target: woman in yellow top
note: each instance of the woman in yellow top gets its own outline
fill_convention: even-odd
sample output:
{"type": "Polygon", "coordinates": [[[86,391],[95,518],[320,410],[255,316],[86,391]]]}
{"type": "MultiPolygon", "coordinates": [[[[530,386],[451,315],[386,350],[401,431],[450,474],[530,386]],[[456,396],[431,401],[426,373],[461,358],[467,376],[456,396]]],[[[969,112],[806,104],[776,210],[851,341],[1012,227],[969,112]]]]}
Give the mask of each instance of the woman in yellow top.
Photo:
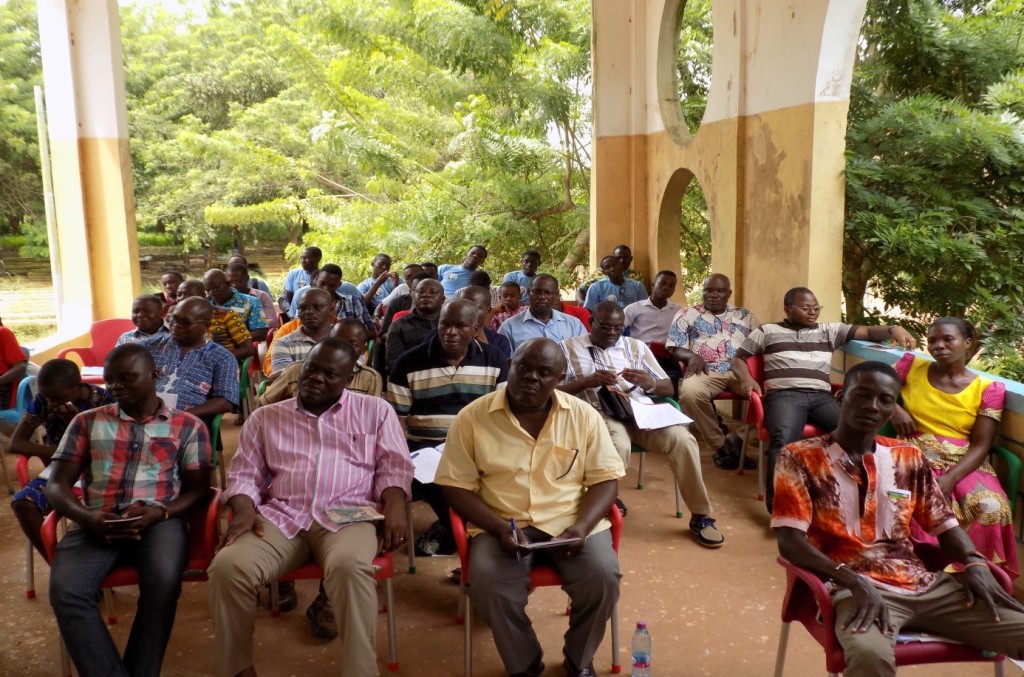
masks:
{"type": "MultiPolygon", "coordinates": [[[[968,532],[978,551],[1016,577],[1019,572],[1010,503],[987,459],[1002,413],[1005,396],[1004,384],[981,377],[965,367],[978,348],[975,329],[967,320],[946,317],[934,321],[928,329],[928,348],[934,362],[907,353],[895,366],[904,384],[902,392],[903,404],[894,415],[893,424],[899,436],[910,440],[927,455],[939,485],[963,528],[968,532]]],[[[936,542],[933,537],[916,527],[912,535],[915,541],[936,542]]]]}

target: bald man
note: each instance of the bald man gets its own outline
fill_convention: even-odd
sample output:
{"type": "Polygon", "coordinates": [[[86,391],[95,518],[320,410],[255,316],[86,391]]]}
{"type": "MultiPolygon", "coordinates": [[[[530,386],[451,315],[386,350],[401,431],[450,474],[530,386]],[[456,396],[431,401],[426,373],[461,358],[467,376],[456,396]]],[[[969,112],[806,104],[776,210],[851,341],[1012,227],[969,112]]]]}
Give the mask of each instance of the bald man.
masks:
{"type": "Polygon", "coordinates": [[[717,467],[729,469],[738,467],[743,441],[733,433],[727,437],[720,427],[712,400],[726,390],[742,395],[739,380],[731,368],[731,360],[748,335],[760,326],[760,322],[749,310],[729,304],[732,292],[729,278],[721,274],[713,273],[704,280],[702,292],[703,300],[677,313],[668,333],[666,348],[675,359],[686,364],[678,389],[679,401],[682,409],[694,422],[708,449],[715,450],[714,460],[717,467]]]}
{"type": "Polygon", "coordinates": [[[434,482],[443,485],[446,500],[471,527],[470,567],[474,584],[468,588],[475,609],[491,627],[495,643],[508,674],[536,677],[544,673],[543,652],[526,613],[530,569],[539,563],[555,566],[571,599],[572,611],[563,651],[565,672],[572,677],[594,676],[593,658],[619,596],[620,573],[606,516],[613,503],[625,469],[597,412],[588,403],[555,390],[566,374],[566,361],[559,346],[547,338],[526,339],[513,355],[507,387],[485,396],[465,407],[453,421],[434,482]],[[546,549],[543,556],[519,548],[520,543],[548,541],[555,537],[575,539],[571,544],[546,549]]]}
{"type": "Polygon", "coordinates": [[[214,306],[237,313],[242,319],[251,335],[252,340],[258,342],[265,340],[269,329],[267,319],[264,313],[262,304],[255,296],[241,293],[232,287],[224,271],[217,269],[210,269],[204,276],[203,280],[208,299],[214,306]]]}

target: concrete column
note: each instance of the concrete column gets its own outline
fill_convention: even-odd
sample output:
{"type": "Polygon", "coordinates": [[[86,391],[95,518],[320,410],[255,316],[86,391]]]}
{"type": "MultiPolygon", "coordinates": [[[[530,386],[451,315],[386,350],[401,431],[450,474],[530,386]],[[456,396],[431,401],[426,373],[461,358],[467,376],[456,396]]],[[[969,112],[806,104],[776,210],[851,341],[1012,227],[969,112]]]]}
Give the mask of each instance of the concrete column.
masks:
{"type": "MultiPolygon", "coordinates": [[[[591,220],[591,263],[621,240],[634,246],[635,266],[649,273],[662,268],[678,270],[680,201],[691,181],[697,179],[707,199],[712,227],[713,269],[732,277],[735,302],[753,310],[763,320],[780,319],[783,293],[792,286],[810,286],[824,306],[826,320],[840,317],[844,187],[843,177],[846,121],[853,58],[866,0],[720,0],[713,3],[714,39],[712,84],[702,125],[693,136],[688,132],[676,95],[674,73],[683,0],[593,0],[594,144],[591,220]]],[[[686,279],[687,288],[700,281],[686,279]]]]}
{"type": "Polygon", "coordinates": [[[140,290],[132,174],[129,150],[118,6],[116,0],[37,0],[44,87],[47,110],[57,233],[60,241],[60,278],[53,281],[64,293],[59,336],[85,333],[93,320],[129,316],[132,300],[140,290]]]}

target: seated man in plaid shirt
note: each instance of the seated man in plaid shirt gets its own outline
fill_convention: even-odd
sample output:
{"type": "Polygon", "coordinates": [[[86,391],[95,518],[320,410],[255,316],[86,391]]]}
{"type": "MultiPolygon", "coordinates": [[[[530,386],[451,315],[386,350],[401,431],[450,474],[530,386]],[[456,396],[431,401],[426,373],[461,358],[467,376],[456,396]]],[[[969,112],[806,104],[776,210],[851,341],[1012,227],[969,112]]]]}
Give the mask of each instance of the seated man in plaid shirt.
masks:
{"type": "Polygon", "coordinates": [[[53,458],[47,498],[53,509],[73,522],[66,535],[57,545],[50,576],[50,600],[65,643],[80,676],[157,676],[174,622],[182,575],[188,556],[186,519],[193,510],[201,508],[210,490],[210,438],[199,418],[167,406],[156,394],[157,372],[151,354],[139,344],[116,346],[104,364],[104,379],[115,403],[79,413],[71,422],[53,458]],[[96,606],[100,584],[117,565],[135,566],[139,574],[140,602],[122,660],[96,606]],[[80,502],[71,489],[79,477],[83,478],[84,500],[80,502]]]}

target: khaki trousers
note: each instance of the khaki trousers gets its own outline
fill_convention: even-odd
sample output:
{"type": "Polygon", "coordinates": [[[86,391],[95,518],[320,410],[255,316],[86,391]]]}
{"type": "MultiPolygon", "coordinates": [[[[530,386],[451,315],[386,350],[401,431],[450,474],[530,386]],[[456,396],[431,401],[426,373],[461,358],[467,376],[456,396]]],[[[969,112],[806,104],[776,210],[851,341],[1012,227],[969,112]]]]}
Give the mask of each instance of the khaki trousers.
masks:
{"type": "Polygon", "coordinates": [[[849,677],[887,677],[896,675],[894,652],[895,638],[901,629],[920,631],[947,637],[981,649],[993,650],[1015,659],[1024,658],[1024,614],[1004,607],[999,609],[1000,622],[994,622],[989,608],[978,598],[972,608],[967,608],[963,588],[950,574],[944,573],[934,587],[926,593],[915,596],[906,596],[884,590],[879,591],[888,608],[890,619],[896,630],[891,636],[882,634],[877,624],[873,624],[865,633],[858,633],[841,628],[851,618],[855,608],[851,593],[844,589],[833,595],[836,618],[836,634],[845,651],[846,669],[843,674],[849,677]]]}
{"type": "Polygon", "coordinates": [[[379,548],[375,527],[369,523],[356,523],[331,533],[318,524],[288,540],[278,528],[263,519],[264,538],[251,533],[245,534],[232,544],[219,551],[209,569],[208,602],[214,624],[215,672],[222,677],[232,677],[253,664],[252,638],[257,600],[256,590],[312,559],[323,568],[325,590],[334,607],[338,631],[343,641],[342,674],[348,677],[374,677],[379,675],[376,652],[376,632],[378,608],[372,561],[379,548]]]}
{"type": "Polygon", "coordinates": [[[722,374],[715,372],[698,374],[679,380],[678,393],[680,406],[683,412],[692,419],[698,431],[710,450],[716,451],[724,445],[726,439],[720,430],[712,399],[727,390],[740,395],[739,381],[733,371],[722,374]]]}
{"type": "Polygon", "coordinates": [[[628,426],[602,414],[613,443],[623,461],[625,467],[629,466],[631,447],[633,441],[651,452],[658,452],[666,456],[679,488],[684,503],[693,515],[711,515],[712,509],[708,493],[703,481],[698,446],[695,439],[685,426],[677,425],[655,430],[641,430],[632,425],[628,426]]]}

